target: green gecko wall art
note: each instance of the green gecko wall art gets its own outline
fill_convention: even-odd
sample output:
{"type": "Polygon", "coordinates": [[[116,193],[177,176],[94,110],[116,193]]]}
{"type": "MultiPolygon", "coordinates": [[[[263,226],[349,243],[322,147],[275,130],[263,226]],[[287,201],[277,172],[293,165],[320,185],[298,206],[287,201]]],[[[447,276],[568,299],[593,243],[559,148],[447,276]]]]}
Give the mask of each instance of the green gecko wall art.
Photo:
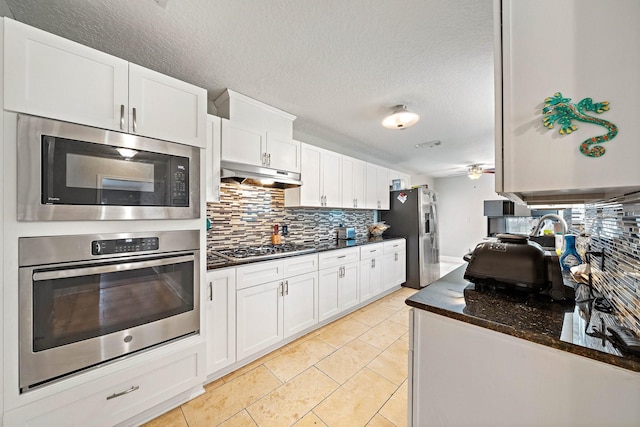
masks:
{"type": "Polygon", "coordinates": [[[592,111],[599,114],[609,110],[609,102],[604,101],[594,104],[591,98],[586,98],[577,103],[571,103],[571,98],[564,98],[560,92],[557,92],[551,97],[546,98],[543,110],[543,123],[545,127],[552,129],[555,121],[561,126],[559,134],[569,134],[579,128],[571,123],[574,120],[591,123],[605,127],[608,131],[606,134],[589,138],[584,141],[580,144],[580,152],[586,156],[595,158],[600,157],[605,154],[606,149],[599,145],[593,145],[608,141],[614,138],[618,132],[617,126],[608,121],[584,114],[587,111],[592,111]]]}

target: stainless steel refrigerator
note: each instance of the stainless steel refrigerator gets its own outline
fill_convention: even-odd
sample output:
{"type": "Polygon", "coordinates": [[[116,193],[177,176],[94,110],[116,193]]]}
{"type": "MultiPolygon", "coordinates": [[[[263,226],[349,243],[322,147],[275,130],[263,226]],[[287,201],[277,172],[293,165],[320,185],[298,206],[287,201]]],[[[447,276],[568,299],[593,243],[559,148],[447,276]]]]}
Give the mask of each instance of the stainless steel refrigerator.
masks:
{"type": "Polygon", "coordinates": [[[433,191],[426,188],[418,188],[414,189],[394,191],[390,192],[390,211],[380,211],[380,220],[384,222],[391,227],[385,232],[385,236],[394,237],[405,237],[407,245],[406,249],[407,263],[407,278],[405,286],[419,289],[430,284],[440,277],[439,242],[437,216],[437,194],[433,191]]]}

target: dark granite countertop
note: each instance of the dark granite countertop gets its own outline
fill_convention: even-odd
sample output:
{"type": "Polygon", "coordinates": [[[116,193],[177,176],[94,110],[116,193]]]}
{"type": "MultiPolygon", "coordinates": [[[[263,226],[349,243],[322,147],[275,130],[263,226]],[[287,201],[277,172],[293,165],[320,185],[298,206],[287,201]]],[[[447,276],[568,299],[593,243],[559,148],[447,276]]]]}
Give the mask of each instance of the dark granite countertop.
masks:
{"type": "Polygon", "coordinates": [[[381,236],[379,237],[375,237],[346,240],[341,240],[326,242],[321,242],[317,244],[304,243],[308,246],[314,246],[316,250],[315,252],[309,252],[301,254],[293,254],[283,253],[281,257],[268,259],[249,259],[241,261],[230,261],[211,253],[207,253],[207,270],[211,270],[235,266],[264,261],[268,261],[281,258],[295,256],[307,255],[311,253],[315,253],[351,247],[356,247],[376,243],[401,239],[400,237],[389,237],[381,236]]]}
{"type": "Polygon", "coordinates": [[[466,268],[466,263],[430,285],[424,288],[406,300],[407,305],[544,345],[635,371],[640,372],[640,357],[623,353],[608,340],[604,340],[599,332],[603,326],[618,324],[614,315],[592,309],[592,301],[588,299],[588,288],[572,281],[568,275],[564,276],[565,284],[576,288],[576,299],[580,303],[568,302],[553,302],[549,297],[541,295],[530,296],[521,292],[490,289],[477,290],[474,284],[467,281],[463,277],[466,268]]]}

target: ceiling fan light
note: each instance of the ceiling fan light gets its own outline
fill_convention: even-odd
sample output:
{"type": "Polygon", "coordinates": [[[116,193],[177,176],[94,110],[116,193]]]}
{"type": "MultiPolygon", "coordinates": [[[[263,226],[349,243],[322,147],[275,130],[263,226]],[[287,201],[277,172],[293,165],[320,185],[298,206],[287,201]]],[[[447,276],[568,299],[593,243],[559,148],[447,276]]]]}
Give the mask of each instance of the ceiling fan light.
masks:
{"type": "Polygon", "coordinates": [[[478,179],[482,176],[483,172],[483,168],[478,165],[473,165],[468,168],[468,177],[473,180],[477,180],[478,179]]]}
{"type": "Polygon", "coordinates": [[[415,113],[408,111],[406,105],[398,105],[394,107],[393,113],[384,118],[382,122],[383,127],[390,129],[403,129],[415,125],[419,121],[420,117],[417,113],[415,113]]]}

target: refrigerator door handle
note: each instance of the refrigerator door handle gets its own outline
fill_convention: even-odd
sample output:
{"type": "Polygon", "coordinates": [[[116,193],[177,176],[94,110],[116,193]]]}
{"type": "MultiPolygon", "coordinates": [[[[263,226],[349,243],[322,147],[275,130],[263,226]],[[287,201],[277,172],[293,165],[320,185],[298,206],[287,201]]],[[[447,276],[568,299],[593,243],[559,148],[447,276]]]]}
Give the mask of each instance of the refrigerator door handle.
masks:
{"type": "Polygon", "coordinates": [[[424,225],[425,233],[428,234],[431,232],[430,229],[430,217],[429,219],[430,214],[429,213],[425,213],[425,221],[424,225]]]}

